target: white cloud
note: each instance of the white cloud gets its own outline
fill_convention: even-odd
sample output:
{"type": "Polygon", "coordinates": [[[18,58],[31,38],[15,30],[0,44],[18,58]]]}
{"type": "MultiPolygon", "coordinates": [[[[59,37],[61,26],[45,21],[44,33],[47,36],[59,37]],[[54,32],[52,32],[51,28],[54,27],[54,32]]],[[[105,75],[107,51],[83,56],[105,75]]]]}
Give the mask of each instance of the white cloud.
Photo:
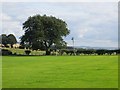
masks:
{"type": "Polygon", "coordinates": [[[116,40],[117,34],[116,36],[117,28],[117,23],[118,15],[117,11],[118,7],[117,8],[117,3],[87,3],[83,2],[85,3],[4,3],[3,13],[4,19],[4,23],[3,21],[5,33],[15,33],[17,37],[22,35],[23,34],[22,27],[22,23],[30,16],[37,14],[41,14],[41,15],[45,14],[49,15],[53,15],[62,19],[66,21],[71,32],[70,36],[68,36],[67,40],[69,44],[70,46],[71,44],[71,40],[70,40],[73,35],[76,39],[76,41],[80,41],[75,45],[87,45],[88,43],[91,45],[98,45],[103,44],[103,46],[106,40],[106,45],[104,46],[115,46],[117,42],[112,41],[111,38],[115,38],[116,40]],[[9,25],[10,27],[8,28],[4,26],[9,25]],[[14,12],[16,13],[13,13],[14,12]],[[90,39],[92,40],[89,40],[90,39]],[[111,42],[108,42],[109,41],[111,42]]]}
{"type": "MultiPolygon", "coordinates": [[[[75,46],[85,46],[98,47],[118,47],[118,42],[114,42],[110,40],[94,40],[96,41],[89,39],[79,39],[78,41],[78,39],[74,41],[75,46]]],[[[73,46],[73,44],[71,40],[65,40],[68,42],[68,46],[73,46]]]]}
{"type": "Polygon", "coordinates": [[[79,31],[75,33],[78,33],[79,37],[78,35],[78,38],[83,38],[84,36],[88,31],[88,29],[82,28],[79,30],[77,30],[79,31]]]}
{"type": "MultiPolygon", "coordinates": [[[[44,0],[44,2],[118,2],[120,0],[44,0]]],[[[43,2],[43,0],[0,0],[3,2],[43,2]]]]}
{"type": "Polygon", "coordinates": [[[2,20],[5,21],[9,21],[13,19],[9,16],[3,13],[2,14],[2,20]]]}
{"type": "Polygon", "coordinates": [[[17,38],[18,42],[19,41],[19,37],[23,34],[22,28],[19,22],[20,21],[16,21],[12,19],[13,18],[7,15],[8,14],[3,13],[2,16],[2,33],[7,34],[14,34],[17,38]]]}

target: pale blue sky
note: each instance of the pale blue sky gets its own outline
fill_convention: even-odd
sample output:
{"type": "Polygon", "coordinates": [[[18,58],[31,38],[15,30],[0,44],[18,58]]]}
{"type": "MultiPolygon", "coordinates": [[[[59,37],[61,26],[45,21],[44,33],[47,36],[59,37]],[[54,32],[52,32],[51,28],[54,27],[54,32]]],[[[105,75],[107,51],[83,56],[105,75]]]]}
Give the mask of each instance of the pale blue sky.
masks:
{"type": "Polygon", "coordinates": [[[99,2],[101,3],[95,2],[79,2],[75,3],[71,2],[72,3],[64,2],[59,3],[57,2],[33,2],[28,2],[20,3],[22,2],[16,3],[11,3],[6,2],[2,3],[2,33],[8,34],[11,33],[15,34],[18,40],[20,36],[23,35],[24,31],[22,29],[22,23],[30,16],[32,16],[36,14],[44,15],[44,14],[48,15],[52,15],[58,18],[65,20],[68,25],[68,29],[69,28],[71,32],[70,35],[65,38],[66,42],[67,40],[68,45],[72,45],[72,43],[71,38],[74,37],[75,39],[75,45],[78,46],[95,46],[110,47],[114,47],[118,46],[118,6],[116,1],[116,3],[110,2],[99,2]]]}

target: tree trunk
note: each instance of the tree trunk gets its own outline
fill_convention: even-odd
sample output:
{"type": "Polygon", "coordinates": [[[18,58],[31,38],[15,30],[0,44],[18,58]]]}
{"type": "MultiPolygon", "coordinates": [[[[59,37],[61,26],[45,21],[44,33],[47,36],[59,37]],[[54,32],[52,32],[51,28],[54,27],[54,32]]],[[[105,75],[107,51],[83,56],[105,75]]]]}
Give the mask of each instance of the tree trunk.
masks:
{"type": "Polygon", "coordinates": [[[13,44],[9,44],[11,45],[11,48],[13,48],[13,44]]]}
{"type": "Polygon", "coordinates": [[[46,55],[50,55],[51,53],[51,51],[47,49],[46,51],[46,55]]]}

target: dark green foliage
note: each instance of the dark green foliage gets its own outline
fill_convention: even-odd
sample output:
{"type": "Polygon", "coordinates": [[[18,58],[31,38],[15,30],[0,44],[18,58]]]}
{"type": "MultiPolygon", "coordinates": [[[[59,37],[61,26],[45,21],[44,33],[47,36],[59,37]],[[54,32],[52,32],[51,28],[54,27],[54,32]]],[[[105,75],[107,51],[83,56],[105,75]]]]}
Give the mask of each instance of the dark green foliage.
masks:
{"type": "Polygon", "coordinates": [[[25,47],[24,46],[20,46],[19,49],[24,49],[25,47]]]}
{"type": "Polygon", "coordinates": [[[99,50],[91,49],[77,49],[75,50],[71,49],[61,49],[59,53],[60,55],[64,55],[62,54],[65,53],[68,55],[75,55],[73,54],[78,55],[82,54],[87,55],[112,55],[112,54],[116,55],[120,54],[120,49],[116,50],[112,50],[98,49],[99,50]]]}
{"type": "Polygon", "coordinates": [[[90,55],[95,53],[95,50],[93,49],[78,49],[76,53],[78,54],[76,55],[82,54],[86,54],[90,55]]]}
{"type": "Polygon", "coordinates": [[[60,55],[63,55],[65,53],[68,55],[75,55],[76,51],[75,51],[72,49],[61,49],[59,52],[60,55]]]}
{"type": "Polygon", "coordinates": [[[96,50],[96,53],[99,55],[104,55],[105,54],[105,50],[101,49],[102,50],[96,50]]]}
{"type": "Polygon", "coordinates": [[[12,34],[10,34],[7,36],[8,40],[8,45],[9,43],[12,47],[12,45],[17,43],[16,37],[12,34]]]}
{"type": "Polygon", "coordinates": [[[29,48],[37,50],[37,49],[46,50],[46,55],[49,55],[50,53],[50,49],[49,51],[50,47],[54,44],[57,47],[65,46],[66,44],[67,43],[63,40],[63,36],[64,37],[68,35],[70,31],[68,30],[66,22],[65,22],[62,20],[52,16],[48,16],[44,15],[45,16],[36,15],[32,17],[30,17],[26,20],[28,21],[25,21],[23,24],[23,29],[25,30],[25,34],[21,37],[21,44],[24,45],[27,43],[28,43],[29,47],[29,48]]]}
{"type": "Polygon", "coordinates": [[[6,49],[2,49],[0,53],[1,56],[1,52],[3,56],[10,55],[12,55],[12,52],[11,51],[6,49]]]}
{"type": "Polygon", "coordinates": [[[1,40],[2,44],[6,46],[8,43],[8,39],[6,34],[2,34],[0,37],[3,39],[1,39],[2,41],[1,40]]]}
{"type": "Polygon", "coordinates": [[[8,44],[10,44],[12,47],[12,45],[17,43],[16,37],[12,34],[10,34],[7,36],[6,34],[2,34],[1,36],[0,34],[0,43],[6,46],[8,44]]]}
{"type": "Polygon", "coordinates": [[[26,55],[28,55],[32,52],[30,50],[25,50],[26,55]]]}
{"type": "Polygon", "coordinates": [[[120,49],[119,49],[115,51],[118,53],[116,54],[120,54],[120,49]]]}

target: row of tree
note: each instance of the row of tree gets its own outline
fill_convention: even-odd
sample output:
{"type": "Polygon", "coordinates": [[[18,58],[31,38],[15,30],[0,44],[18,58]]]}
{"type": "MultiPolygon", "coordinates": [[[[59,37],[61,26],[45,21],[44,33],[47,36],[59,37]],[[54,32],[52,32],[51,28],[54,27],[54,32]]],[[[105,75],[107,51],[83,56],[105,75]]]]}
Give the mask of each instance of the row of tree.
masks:
{"type": "Polygon", "coordinates": [[[64,49],[59,51],[60,55],[63,55],[65,53],[68,55],[78,55],[82,54],[87,55],[85,54],[90,55],[110,55],[115,54],[116,55],[120,54],[120,49],[112,50],[98,49],[99,50],[91,49],[78,49],[74,50],[68,49],[64,49]]]}
{"type": "Polygon", "coordinates": [[[6,35],[7,34],[3,34],[1,35],[0,36],[0,44],[4,44],[2,45],[7,46],[9,44],[12,46],[10,47],[14,46],[12,45],[17,43],[17,41],[16,37],[12,34],[6,35]]]}

